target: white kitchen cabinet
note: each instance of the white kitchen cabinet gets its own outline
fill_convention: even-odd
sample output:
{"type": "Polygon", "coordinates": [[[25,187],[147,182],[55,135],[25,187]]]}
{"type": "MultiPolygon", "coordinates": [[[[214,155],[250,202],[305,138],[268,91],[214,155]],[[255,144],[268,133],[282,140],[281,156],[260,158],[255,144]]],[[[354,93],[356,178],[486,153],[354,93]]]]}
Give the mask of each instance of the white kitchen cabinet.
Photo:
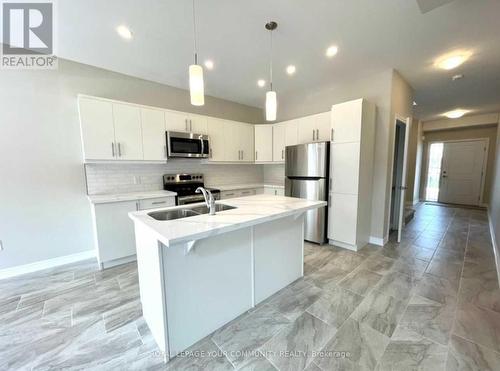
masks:
{"type": "Polygon", "coordinates": [[[85,160],[113,160],[115,157],[115,142],[112,103],[107,101],[94,99],[85,97],[79,97],[79,110],[84,156],[85,160]]]}
{"type": "Polygon", "coordinates": [[[115,150],[118,154],[118,159],[123,160],[143,160],[142,144],[141,121],[141,113],[138,107],[126,104],[113,104],[113,114],[115,133],[115,139],[116,145],[115,150]]]}
{"type": "Polygon", "coordinates": [[[285,156],[285,151],[286,129],[286,124],[281,123],[279,124],[274,124],[273,127],[273,155],[272,153],[273,162],[284,162],[285,156]]]}
{"type": "Polygon", "coordinates": [[[352,142],[350,143],[342,143],[331,145],[330,154],[330,191],[335,193],[352,194],[358,194],[359,176],[359,172],[360,142],[352,142]]]}
{"type": "Polygon", "coordinates": [[[143,159],[152,161],[157,160],[166,160],[167,156],[166,145],[166,132],[164,111],[160,110],[142,108],[141,111],[142,135],[143,159]]]}
{"type": "Polygon", "coordinates": [[[140,200],[138,202],[138,210],[145,210],[159,208],[175,206],[175,196],[171,197],[162,197],[150,199],[146,199],[140,200]]]}
{"type": "Polygon", "coordinates": [[[225,121],[224,124],[224,157],[225,161],[234,162],[240,161],[241,157],[241,152],[239,136],[240,135],[239,128],[239,123],[231,121],[225,121]]]}
{"type": "Polygon", "coordinates": [[[316,131],[315,120],[314,116],[306,116],[298,119],[298,143],[302,144],[305,143],[310,143],[315,141],[316,135],[316,131]]]}
{"type": "Polygon", "coordinates": [[[356,245],[358,217],[357,208],[358,210],[358,195],[333,193],[329,197],[330,204],[335,206],[329,210],[329,223],[331,226],[329,233],[335,237],[335,241],[340,241],[345,244],[356,245]]]}
{"type": "Polygon", "coordinates": [[[332,142],[337,143],[354,142],[359,141],[361,137],[362,123],[363,122],[362,117],[363,112],[362,109],[363,102],[367,103],[362,99],[343,103],[332,106],[331,117],[331,127],[333,131],[332,142]]]}
{"type": "Polygon", "coordinates": [[[254,129],[253,125],[249,124],[232,121],[226,121],[224,127],[225,161],[234,162],[254,162],[254,129]]]}
{"type": "Polygon", "coordinates": [[[255,125],[255,162],[273,162],[273,137],[274,125],[255,125]]]}
{"type": "Polygon", "coordinates": [[[290,146],[299,144],[298,137],[298,120],[291,120],[286,122],[285,127],[285,146],[290,146]]]}
{"type": "Polygon", "coordinates": [[[124,202],[118,202],[99,204],[94,204],[94,221],[96,237],[98,262],[102,268],[106,268],[115,265],[128,261],[133,260],[136,252],[135,246],[134,227],[132,220],[128,217],[128,213],[138,210],[138,201],[126,201],[124,202]]]}
{"type": "Polygon", "coordinates": [[[207,127],[208,125],[208,133],[210,140],[210,153],[209,162],[216,162],[225,161],[225,121],[220,119],[212,118],[208,118],[207,127]]]}
{"type": "Polygon", "coordinates": [[[374,105],[361,99],[332,106],[331,118],[333,133],[333,140],[330,145],[330,177],[328,234],[329,242],[335,245],[357,251],[367,244],[370,238],[370,227],[373,175],[374,142],[375,134],[375,117],[376,109],[374,105]]]}
{"type": "Polygon", "coordinates": [[[190,132],[190,124],[188,120],[188,114],[180,112],[172,111],[165,111],[165,115],[166,129],[167,131],[182,132],[190,132]]]}
{"type": "Polygon", "coordinates": [[[239,123],[238,137],[239,141],[241,150],[241,161],[246,162],[253,162],[255,158],[254,155],[255,142],[254,137],[254,125],[243,123],[239,123]]]}
{"type": "Polygon", "coordinates": [[[208,129],[207,118],[206,116],[198,115],[192,115],[192,114],[188,116],[189,122],[190,132],[192,132],[198,134],[208,134],[208,129]]]}
{"type": "Polygon", "coordinates": [[[316,134],[316,141],[331,141],[331,111],[326,112],[314,115],[315,120],[316,134]]]}

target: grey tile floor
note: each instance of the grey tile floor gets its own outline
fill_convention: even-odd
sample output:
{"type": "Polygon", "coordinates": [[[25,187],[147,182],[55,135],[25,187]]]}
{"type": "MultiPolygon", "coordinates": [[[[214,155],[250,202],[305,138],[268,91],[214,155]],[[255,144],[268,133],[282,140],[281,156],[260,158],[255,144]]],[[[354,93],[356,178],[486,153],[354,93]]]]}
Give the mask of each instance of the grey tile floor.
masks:
{"type": "Polygon", "coordinates": [[[391,240],[384,248],[370,245],[356,253],[333,247],[305,244],[305,276],[193,346],[185,353],[165,366],[141,314],[136,265],[130,264],[99,272],[91,261],[7,280],[0,281],[0,370],[36,369],[144,370],[148,369],[187,370],[418,370],[500,370],[500,293],[486,214],[482,211],[426,205],[420,205],[414,220],[407,225],[400,245],[391,240]]]}

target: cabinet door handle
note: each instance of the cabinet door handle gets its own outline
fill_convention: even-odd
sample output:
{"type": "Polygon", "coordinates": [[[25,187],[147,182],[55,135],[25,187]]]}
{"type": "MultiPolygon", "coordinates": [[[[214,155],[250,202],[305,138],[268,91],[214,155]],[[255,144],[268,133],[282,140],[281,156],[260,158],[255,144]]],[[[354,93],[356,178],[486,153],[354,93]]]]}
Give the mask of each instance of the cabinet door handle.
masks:
{"type": "Polygon", "coordinates": [[[210,158],[212,158],[213,154],[212,148],[209,149],[209,154],[210,158]]]}
{"type": "Polygon", "coordinates": [[[244,158],[244,150],[242,150],[241,153],[241,160],[245,159],[244,158]]]}
{"type": "Polygon", "coordinates": [[[121,144],[122,143],[118,142],[118,156],[120,157],[122,156],[121,149],[121,144]]]}
{"type": "Polygon", "coordinates": [[[313,128],[313,141],[315,141],[315,131],[313,128]]]}
{"type": "Polygon", "coordinates": [[[186,132],[189,131],[188,128],[188,121],[189,120],[185,119],[185,128],[186,132]]]}
{"type": "Polygon", "coordinates": [[[334,130],[335,129],[331,128],[331,140],[333,143],[334,139],[334,130]]]}
{"type": "Polygon", "coordinates": [[[316,140],[319,140],[319,129],[316,129],[316,140]]]}
{"type": "Polygon", "coordinates": [[[167,152],[167,147],[168,146],[164,145],[164,157],[167,158],[168,157],[167,152]]]}
{"type": "Polygon", "coordinates": [[[258,151],[255,151],[255,159],[257,162],[258,158],[258,151]]]}
{"type": "Polygon", "coordinates": [[[282,150],[282,158],[284,161],[284,150],[282,150]]]}
{"type": "Polygon", "coordinates": [[[112,157],[115,157],[115,147],[114,142],[111,143],[112,149],[112,157]]]}
{"type": "Polygon", "coordinates": [[[165,201],[155,201],[157,202],[152,202],[152,205],[164,204],[167,202],[165,201]]]}
{"type": "Polygon", "coordinates": [[[136,201],[136,211],[139,211],[140,209],[139,201],[136,201]]]}
{"type": "Polygon", "coordinates": [[[191,119],[189,120],[190,124],[190,130],[192,133],[192,120],[191,119]]]}
{"type": "Polygon", "coordinates": [[[277,190],[274,190],[274,194],[277,195],[277,190]]]}

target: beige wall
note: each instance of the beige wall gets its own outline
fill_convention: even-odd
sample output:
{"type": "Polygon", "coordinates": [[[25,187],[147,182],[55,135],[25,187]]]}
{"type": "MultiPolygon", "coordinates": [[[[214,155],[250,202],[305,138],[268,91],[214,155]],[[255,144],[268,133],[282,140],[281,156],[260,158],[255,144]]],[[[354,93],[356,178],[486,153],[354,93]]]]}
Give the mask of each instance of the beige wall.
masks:
{"type": "Polygon", "coordinates": [[[411,110],[413,99],[413,92],[411,88],[397,72],[391,69],[369,76],[332,86],[322,87],[307,92],[302,95],[287,99],[283,97],[278,111],[279,121],[300,117],[330,110],[332,105],[359,98],[364,98],[377,105],[376,131],[374,165],[371,236],[382,240],[388,234],[388,222],[390,199],[390,186],[395,126],[395,115],[399,114],[407,117],[411,116],[411,110]]]}
{"type": "Polygon", "coordinates": [[[422,123],[417,119],[413,117],[409,137],[407,161],[407,176],[406,180],[407,184],[407,190],[405,200],[407,203],[412,204],[416,201],[418,201],[418,192],[415,192],[415,189],[418,189],[420,180],[420,172],[422,149],[422,123]]]}
{"type": "Polygon", "coordinates": [[[190,105],[187,91],[60,59],[58,71],[10,71],[4,70],[0,72],[0,185],[0,238],[3,242],[4,250],[0,252],[0,269],[81,252],[93,249],[90,206],[86,197],[85,182],[77,105],[77,94],[82,93],[149,105],[205,114],[231,119],[252,122],[262,121],[262,110],[206,96],[206,106],[198,109],[190,105]]]}
{"type": "MultiPolygon", "coordinates": [[[[467,139],[488,138],[489,142],[488,160],[487,165],[483,198],[483,202],[487,203],[491,196],[492,183],[493,179],[495,158],[496,154],[497,130],[497,126],[490,125],[477,128],[459,129],[450,130],[430,131],[424,132],[425,139],[424,142],[424,154],[422,164],[422,174],[426,177],[426,171],[425,167],[427,162],[428,142],[440,141],[461,140],[467,139]]],[[[423,179],[421,183],[421,198],[424,198],[425,179],[423,179]]]]}
{"type": "Polygon", "coordinates": [[[496,152],[494,157],[495,161],[494,166],[494,171],[492,184],[491,191],[491,195],[489,203],[489,213],[492,230],[493,237],[496,243],[496,248],[497,270],[500,270],[500,201],[500,130],[497,130],[496,147],[496,152]]]}

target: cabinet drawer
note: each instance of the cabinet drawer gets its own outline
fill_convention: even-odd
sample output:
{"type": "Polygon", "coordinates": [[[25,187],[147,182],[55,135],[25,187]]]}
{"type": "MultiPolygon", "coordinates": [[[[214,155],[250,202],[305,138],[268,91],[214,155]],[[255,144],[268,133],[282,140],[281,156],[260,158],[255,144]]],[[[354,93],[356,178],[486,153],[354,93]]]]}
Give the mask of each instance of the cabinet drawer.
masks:
{"type": "Polygon", "coordinates": [[[145,210],[157,208],[175,206],[175,197],[162,197],[164,198],[159,198],[140,200],[139,203],[139,210],[145,210]]]}
{"type": "Polygon", "coordinates": [[[256,189],[243,189],[245,190],[240,190],[240,197],[250,196],[253,195],[257,194],[256,189]]]}
{"type": "Polygon", "coordinates": [[[239,195],[238,191],[233,190],[230,190],[226,191],[222,191],[221,194],[221,199],[227,199],[232,198],[239,197],[239,195]]]}

